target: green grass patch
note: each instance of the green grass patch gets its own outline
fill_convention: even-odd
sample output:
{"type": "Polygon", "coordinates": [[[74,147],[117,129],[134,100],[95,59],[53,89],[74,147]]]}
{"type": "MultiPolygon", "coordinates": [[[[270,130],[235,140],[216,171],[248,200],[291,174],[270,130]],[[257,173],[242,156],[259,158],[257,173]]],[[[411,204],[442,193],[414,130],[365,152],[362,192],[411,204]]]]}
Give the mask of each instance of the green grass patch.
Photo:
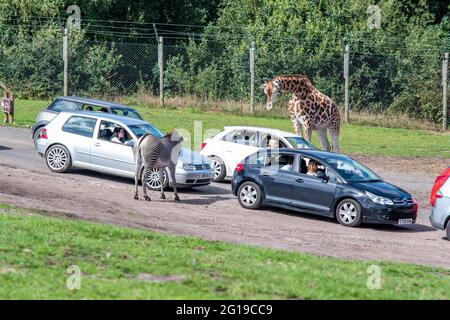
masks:
{"type": "Polygon", "coordinates": [[[450,299],[450,271],[442,269],[397,263],[351,261],[242,245],[177,236],[38,215],[23,209],[8,209],[5,205],[0,212],[0,299],[318,299],[450,299]],[[367,285],[367,269],[372,263],[381,267],[382,287],[377,290],[368,290],[367,285]],[[66,285],[71,276],[67,274],[67,267],[77,265],[81,272],[81,289],[69,290],[66,285]]]}
{"type": "MultiPolygon", "coordinates": [[[[355,125],[342,125],[340,144],[343,153],[352,154],[380,155],[410,157],[437,157],[450,158],[450,135],[441,133],[418,130],[375,127],[355,125]]],[[[201,121],[201,127],[202,133],[210,129],[222,130],[225,125],[246,125],[275,128],[291,132],[292,128],[290,120],[278,118],[274,119],[239,115],[205,112],[192,109],[160,108],[151,108],[147,105],[134,105],[146,120],[155,125],[163,131],[168,131],[174,128],[183,128],[191,134],[191,142],[194,149],[198,150],[202,141],[195,141],[194,127],[195,121],[201,121]]],[[[16,101],[16,124],[29,126],[33,124],[37,114],[48,105],[49,101],[29,100],[17,100],[16,101]]],[[[320,147],[316,134],[313,133],[313,142],[316,146],[320,147]]]]}

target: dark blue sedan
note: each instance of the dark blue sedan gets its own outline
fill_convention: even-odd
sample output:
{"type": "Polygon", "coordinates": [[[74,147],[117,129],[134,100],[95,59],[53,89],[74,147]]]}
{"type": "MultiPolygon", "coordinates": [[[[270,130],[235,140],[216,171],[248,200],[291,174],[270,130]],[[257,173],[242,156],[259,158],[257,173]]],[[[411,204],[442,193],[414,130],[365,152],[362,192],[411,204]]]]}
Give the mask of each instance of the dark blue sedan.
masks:
{"type": "Polygon", "coordinates": [[[341,225],[354,227],[364,223],[401,224],[411,224],[416,222],[418,206],[416,200],[408,193],[400,188],[386,182],[373,172],[358,162],[347,156],[318,150],[281,149],[270,149],[253,154],[238,164],[234,173],[232,183],[232,190],[242,207],[249,209],[256,209],[264,205],[285,208],[335,218],[341,225]]]}

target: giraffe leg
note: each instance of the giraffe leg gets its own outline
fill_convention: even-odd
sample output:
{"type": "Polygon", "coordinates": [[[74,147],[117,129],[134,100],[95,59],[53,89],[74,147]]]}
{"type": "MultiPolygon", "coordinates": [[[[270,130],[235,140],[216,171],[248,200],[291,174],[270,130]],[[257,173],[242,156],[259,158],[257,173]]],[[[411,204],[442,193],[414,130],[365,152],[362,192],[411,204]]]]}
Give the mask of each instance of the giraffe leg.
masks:
{"type": "Polygon", "coordinates": [[[340,153],[339,142],[339,135],[340,131],[339,127],[330,127],[329,129],[331,137],[333,152],[338,153],[340,153]]]}
{"type": "Polygon", "coordinates": [[[159,178],[161,183],[161,193],[160,197],[161,199],[165,199],[166,198],[164,192],[163,183],[164,179],[163,170],[165,169],[161,168],[160,167],[158,174],[159,174],[159,178]]]}
{"type": "Polygon", "coordinates": [[[310,121],[305,121],[304,123],[303,121],[303,126],[305,134],[305,136],[304,138],[309,142],[311,141],[312,133],[312,127],[309,122],[310,121]]]}
{"type": "Polygon", "coordinates": [[[301,123],[296,115],[295,108],[295,102],[292,100],[290,100],[288,104],[288,109],[291,121],[292,122],[295,133],[300,136],[303,137],[303,133],[301,123]]]}
{"type": "Polygon", "coordinates": [[[144,199],[147,201],[151,201],[150,197],[147,194],[147,186],[146,182],[150,173],[149,168],[144,168],[144,175],[143,184],[142,182],[143,187],[144,199]]]}
{"type": "Polygon", "coordinates": [[[330,146],[328,141],[326,128],[325,128],[317,131],[318,136],[323,150],[330,151],[330,146]]]}

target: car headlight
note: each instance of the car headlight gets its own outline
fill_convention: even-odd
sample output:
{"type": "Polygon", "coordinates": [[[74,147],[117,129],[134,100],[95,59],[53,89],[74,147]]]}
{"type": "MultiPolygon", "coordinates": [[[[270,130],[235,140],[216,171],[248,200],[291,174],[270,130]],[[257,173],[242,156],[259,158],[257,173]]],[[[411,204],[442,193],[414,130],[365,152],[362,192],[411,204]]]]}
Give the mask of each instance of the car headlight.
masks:
{"type": "Polygon", "coordinates": [[[388,198],[383,197],[375,195],[367,191],[365,191],[365,193],[373,202],[378,203],[384,205],[392,205],[394,204],[392,200],[388,198]]]}
{"type": "Polygon", "coordinates": [[[192,170],[194,169],[194,165],[190,163],[183,163],[183,169],[186,170],[192,170]]]}

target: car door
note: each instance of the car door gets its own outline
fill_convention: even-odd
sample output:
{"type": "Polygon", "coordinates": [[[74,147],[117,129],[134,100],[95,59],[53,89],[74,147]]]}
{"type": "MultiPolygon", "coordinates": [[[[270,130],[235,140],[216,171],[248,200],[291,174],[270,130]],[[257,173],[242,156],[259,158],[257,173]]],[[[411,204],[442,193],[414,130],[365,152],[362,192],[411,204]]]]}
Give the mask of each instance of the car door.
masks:
{"type": "Polygon", "coordinates": [[[82,165],[89,166],[90,162],[91,162],[90,157],[91,142],[92,142],[97,121],[97,119],[83,116],[71,116],[64,124],[61,129],[62,131],[60,141],[69,141],[68,145],[70,145],[72,160],[75,165],[82,165]]]}
{"type": "Polygon", "coordinates": [[[265,165],[261,166],[260,172],[266,201],[279,204],[290,205],[292,201],[293,189],[296,177],[296,169],[297,163],[295,155],[282,153],[283,154],[268,152],[265,165]],[[286,168],[288,162],[292,164],[291,168],[286,168]]]}
{"type": "MultiPolygon", "coordinates": [[[[318,177],[305,174],[299,172],[295,174],[295,183],[293,187],[293,198],[292,205],[296,207],[323,214],[329,215],[331,207],[334,201],[337,181],[334,173],[321,163],[320,165],[324,168],[326,174],[329,178],[328,180],[318,177]]],[[[311,160],[308,158],[301,158],[306,161],[311,160]]]]}
{"type": "Polygon", "coordinates": [[[91,164],[101,171],[109,172],[126,176],[132,176],[134,172],[134,159],[132,150],[132,146],[114,142],[111,142],[111,135],[105,133],[105,132],[114,130],[114,128],[121,127],[125,129],[127,134],[131,137],[132,136],[127,128],[113,121],[101,120],[96,132],[95,139],[93,139],[91,147],[91,164]]]}
{"type": "Polygon", "coordinates": [[[259,150],[258,143],[258,132],[253,130],[239,129],[235,130],[224,136],[221,144],[223,148],[223,159],[227,167],[227,172],[232,173],[236,167],[238,163],[242,161],[243,159],[259,150]]]}

